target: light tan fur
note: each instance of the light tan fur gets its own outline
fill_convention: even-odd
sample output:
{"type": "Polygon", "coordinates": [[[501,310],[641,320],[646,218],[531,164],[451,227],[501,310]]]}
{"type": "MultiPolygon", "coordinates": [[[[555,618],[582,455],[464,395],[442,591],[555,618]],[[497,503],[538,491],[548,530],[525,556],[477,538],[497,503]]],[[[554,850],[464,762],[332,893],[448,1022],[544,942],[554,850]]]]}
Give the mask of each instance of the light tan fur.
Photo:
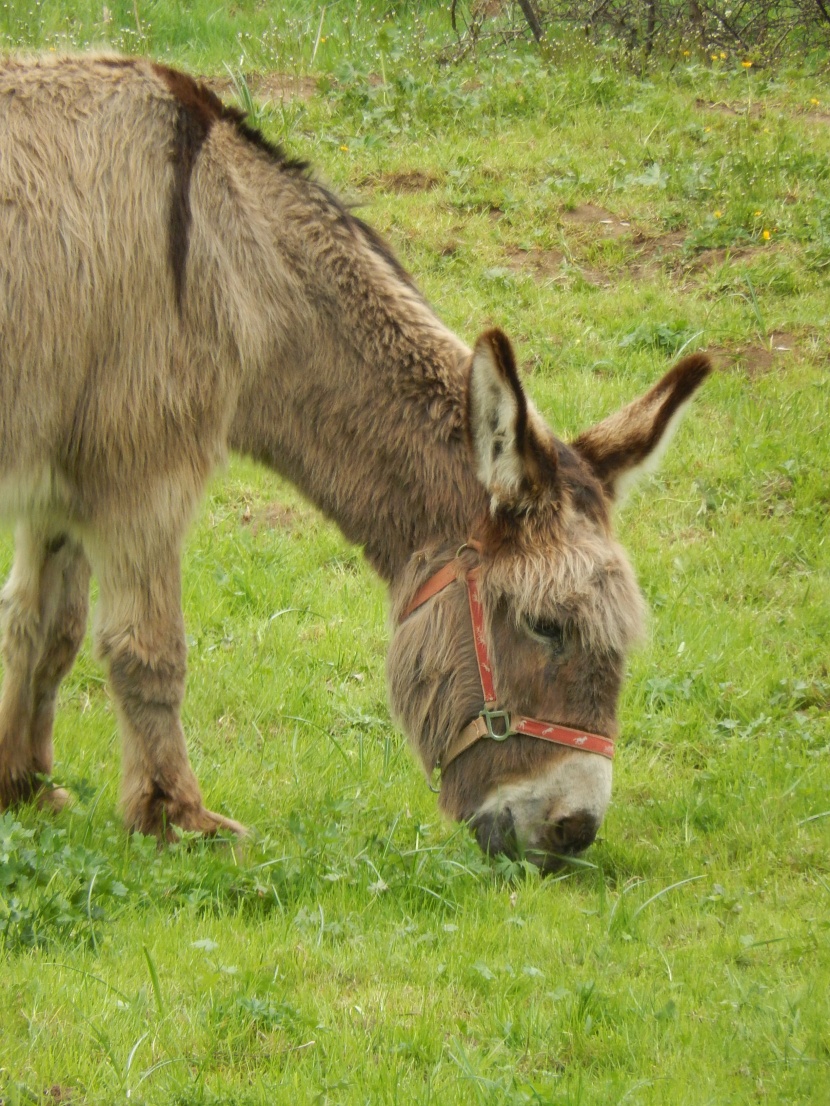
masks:
{"type": "MultiPolygon", "coordinates": [[[[528,647],[520,619],[533,609],[582,622],[588,651],[617,656],[633,636],[640,602],[624,557],[610,539],[604,507],[587,522],[567,479],[558,481],[544,512],[487,514],[496,490],[478,481],[488,431],[469,426],[471,351],[440,322],[378,238],[298,166],[286,160],[192,79],[144,60],[90,57],[7,59],[0,70],[0,513],[18,521],[14,567],[3,594],[5,678],[0,713],[0,807],[31,796],[53,768],[51,733],[55,696],[84,636],[90,570],[101,588],[95,638],[117,707],[123,743],[123,800],[127,825],[164,836],[174,826],[206,832],[243,827],[205,809],[188,760],[180,718],[187,654],[180,602],[180,546],[208,475],[230,447],[258,459],[292,479],[356,543],[400,598],[419,573],[419,549],[457,545],[480,518],[490,526],[491,572],[483,582],[495,634],[522,638],[517,657],[528,647]]],[[[453,599],[433,605],[436,634],[389,658],[394,700],[405,697],[397,683],[422,687],[436,709],[421,708],[409,732],[427,765],[436,758],[441,726],[427,738],[422,718],[435,715],[454,725],[460,713],[455,685],[436,688],[423,674],[459,668],[460,698],[473,709],[463,615],[453,599]]],[[[526,438],[538,442],[523,497],[535,503],[555,466],[556,442],[534,413],[526,438]]],[[[479,769],[472,791],[490,794],[500,779],[497,763],[485,783],[479,769]]],[[[603,500],[589,466],[580,461],[596,502],[603,500]]],[[[538,674],[528,679],[528,703],[545,681],[538,674]]],[[[524,678],[511,670],[503,676],[509,688],[524,678]]],[[[510,391],[509,403],[527,405],[522,392],[510,391]]],[[[450,813],[470,817],[448,798],[450,813]]],[[[609,698],[592,687],[588,699],[609,698]]]]}

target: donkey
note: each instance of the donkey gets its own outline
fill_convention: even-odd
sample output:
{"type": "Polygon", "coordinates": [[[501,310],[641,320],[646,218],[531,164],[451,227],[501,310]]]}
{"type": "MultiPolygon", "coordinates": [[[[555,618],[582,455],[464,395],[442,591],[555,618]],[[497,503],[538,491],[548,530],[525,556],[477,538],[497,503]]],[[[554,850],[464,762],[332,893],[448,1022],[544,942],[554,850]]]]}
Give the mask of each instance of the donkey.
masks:
{"type": "Polygon", "coordinates": [[[244,833],[242,825],[206,808],[188,758],[180,718],[187,664],[179,579],[182,540],[209,474],[231,449],[257,459],[292,480],[356,544],[390,588],[393,630],[387,669],[391,706],[428,774],[441,769],[440,806],[449,817],[469,823],[485,851],[528,856],[543,869],[592,843],[609,802],[616,705],[626,653],[641,631],[642,600],[625,555],[611,534],[611,506],[633,474],[655,460],[710,365],[703,355],[687,356],[644,396],[567,444],[555,438],[523,390],[510,342],[498,329],[482,333],[472,350],[443,325],[377,234],[200,82],[152,61],[111,56],[6,59],[0,72],[0,511],[17,525],[14,564],[2,595],[4,680],[0,712],[0,807],[35,798],[58,809],[69,796],[51,783],[55,697],[84,637],[91,572],[100,585],[95,637],[118,715],[123,748],[123,810],[128,827],[165,838],[184,831],[244,833]]]}

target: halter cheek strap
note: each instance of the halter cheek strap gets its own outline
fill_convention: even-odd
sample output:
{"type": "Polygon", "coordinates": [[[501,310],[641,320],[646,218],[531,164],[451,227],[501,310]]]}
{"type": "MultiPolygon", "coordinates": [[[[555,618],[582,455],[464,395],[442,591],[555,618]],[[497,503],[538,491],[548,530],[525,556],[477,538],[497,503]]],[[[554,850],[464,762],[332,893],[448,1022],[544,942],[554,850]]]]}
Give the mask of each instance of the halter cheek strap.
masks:
{"type": "MultiPolygon", "coordinates": [[[[501,742],[515,735],[524,735],[612,759],[614,755],[614,741],[605,736],[523,716],[513,718],[508,710],[500,709],[494,683],[487,640],[484,613],[479,594],[478,582],[479,568],[475,567],[465,573],[474,643],[483,695],[484,705],[478,716],[462,729],[450,743],[441,759],[440,766],[443,771],[455,759],[479,740],[486,738],[501,742]]],[[[452,583],[461,580],[459,557],[456,557],[429,579],[416,593],[401,615],[399,621],[403,622],[409,615],[452,583]]],[[[480,551],[478,544],[471,541],[467,545],[480,551]]]]}

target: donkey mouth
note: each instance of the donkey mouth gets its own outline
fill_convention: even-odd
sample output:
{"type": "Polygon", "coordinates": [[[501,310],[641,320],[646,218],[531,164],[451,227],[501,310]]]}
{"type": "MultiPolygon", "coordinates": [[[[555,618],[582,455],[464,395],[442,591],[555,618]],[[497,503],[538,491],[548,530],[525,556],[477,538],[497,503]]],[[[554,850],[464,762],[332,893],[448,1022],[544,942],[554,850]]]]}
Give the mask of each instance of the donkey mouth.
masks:
{"type": "Polygon", "coordinates": [[[599,828],[599,821],[590,811],[582,810],[545,824],[532,842],[523,843],[518,835],[512,810],[508,805],[497,811],[479,813],[468,823],[482,851],[491,856],[503,855],[514,860],[525,859],[545,873],[557,871],[572,857],[579,855],[594,842],[599,828]]]}

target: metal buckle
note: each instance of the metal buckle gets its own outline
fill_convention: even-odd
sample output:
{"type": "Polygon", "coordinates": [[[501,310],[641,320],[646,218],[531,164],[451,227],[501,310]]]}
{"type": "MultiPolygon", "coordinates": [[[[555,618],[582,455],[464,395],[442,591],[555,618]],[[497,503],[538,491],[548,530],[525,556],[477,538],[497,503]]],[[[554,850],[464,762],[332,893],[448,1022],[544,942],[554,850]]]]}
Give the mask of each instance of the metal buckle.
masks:
{"type": "Polygon", "coordinates": [[[481,736],[500,742],[505,740],[512,735],[511,720],[509,711],[503,710],[490,710],[485,706],[480,712],[480,717],[484,720],[487,727],[487,732],[481,736]],[[497,732],[493,727],[493,721],[504,721],[504,732],[497,732]]]}

